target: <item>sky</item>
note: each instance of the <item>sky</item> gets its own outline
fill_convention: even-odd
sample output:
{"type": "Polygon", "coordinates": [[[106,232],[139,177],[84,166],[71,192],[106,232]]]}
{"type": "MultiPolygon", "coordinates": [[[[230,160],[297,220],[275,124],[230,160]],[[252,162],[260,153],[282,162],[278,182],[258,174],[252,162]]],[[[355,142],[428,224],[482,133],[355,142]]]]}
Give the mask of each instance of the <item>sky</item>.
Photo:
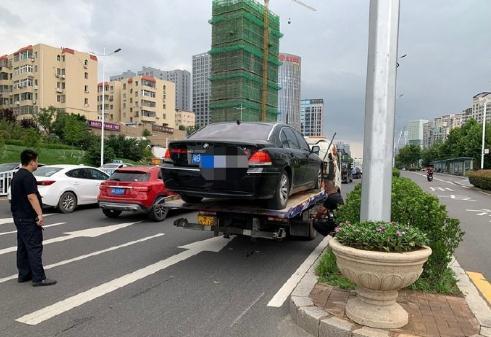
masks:
{"type": "MultiPolygon", "coordinates": [[[[129,0],[55,0],[1,0],[0,5],[0,55],[14,52],[25,45],[41,43],[84,51],[109,51],[121,48],[121,52],[105,59],[106,76],[117,74],[129,69],[138,71],[143,65],[165,69],[191,69],[192,55],[208,51],[211,44],[211,0],[141,0],[137,2],[129,0]]],[[[408,55],[399,62],[397,83],[396,132],[411,119],[430,119],[441,115],[460,112],[471,105],[473,95],[483,91],[491,91],[491,0],[401,0],[399,43],[399,55],[408,55]]],[[[280,51],[302,56],[302,98],[324,98],[326,110],[324,125],[328,135],[337,134],[336,139],[350,143],[355,157],[361,157],[362,153],[368,36],[368,0],[302,0],[318,10],[314,12],[290,0],[270,0],[271,9],[281,17],[281,30],[284,35],[280,43],[280,51]]]]}

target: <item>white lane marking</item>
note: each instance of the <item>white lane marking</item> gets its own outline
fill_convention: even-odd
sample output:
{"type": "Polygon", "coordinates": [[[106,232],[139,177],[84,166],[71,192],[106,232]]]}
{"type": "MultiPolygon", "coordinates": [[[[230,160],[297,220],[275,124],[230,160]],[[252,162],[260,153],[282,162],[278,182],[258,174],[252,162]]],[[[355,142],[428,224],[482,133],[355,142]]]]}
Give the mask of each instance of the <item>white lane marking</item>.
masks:
{"type": "MultiPolygon", "coordinates": [[[[141,222],[140,220],[139,222],[125,223],[114,225],[99,227],[92,228],[71,232],[64,233],[68,235],[50,239],[43,241],[43,245],[47,245],[53,243],[60,242],[76,238],[83,237],[88,237],[93,238],[118,230],[141,222]]],[[[0,255],[2,255],[13,252],[17,250],[16,246],[7,248],[0,250],[0,255]]]]}
{"type": "Polygon", "coordinates": [[[438,195],[438,197],[443,198],[449,198],[454,200],[469,201],[473,202],[476,201],[467,196],[463,195],[455,195],[451,194],[453,195],[438,195]]]}
{"type": "Polygon", "coordinates": [[[167,268],[179,262],[183,261],[204,251],[219,252],[231,241],[222,237],[215,237],[206,240],[195,242],[185,246],[179,247],[187,250],[170,257],[105,283],[65,299],[39,310],[16,319],[17,322],[24,323],[30,325],[36,325],[47,320],[70,310],[114,291],[167,268]]]}
{"type": "Polygon", "coordinates": [[[232,323],[230,326],[230,328],[231,328],[238,323],[245,314],[265,295],[265,293],[263,292],[238,316],[232,323]]]}
{"type": "Polygon", "coordinates": [[[476,210],[470,209],[466,209],[467,212],[476,212],[476,215],[481,216],[486,215],[491,217],[491,210],[489,209],[482,209],[476,210]]]}
{"type": "Polygon", "coordinates": [[[437,190],[445,192],[446,191],[454,192],[454,190],[450,188],[446,187],[430,187],[431,191],[433,191],[433,192],[437,190]]]}
{"type": "MultiPolygon", "coordinates": [[[[65,222],[59,222],[61,223],[56,223],[48,225],[43,226],[43,228],[47,228],[59,226],[67,223],[65,222]]],[[[17,233],[17,230],[13,231],[5,232],[0,232],[0,236],[5,235],[17,233]]]]}
{"type": "MultiPolygon", "coordinates": [[[[13,218],[1,218],[0,221],[0,225],[8,224],[10,223],[14,223],[14,222],[13,218]]],[[[43,217],[47,217],[52,215],[54,214],[47,214],[43,215],[43,217]]]]}
{"type": "MultiPolygon", "coordinates": [[[[44,269],[47,270],[60,266],[85,259],[91,257],[99,255],[122,248],[130,246],[136,244],[147,241],[154,238],[160,237],[166,235],[163,233],[159,233],[152,236],[145,237],[141,239],[129,242],[116,246],[111,247],[103,250],[93,252],[88,254],[65,260],[52,264],[45,266],[44,269]]],[[[9,280],[16,279],[18,275],[14,274],[4,278],[0,278],[0,284],[9,281],[9,280]]]]}
{"type": "Polygon", "coordinates": [[[326,236],[292,275],[278,291],[269,302],[267,305],[269,307],[281,307],[287,299],[288,297],[309,269],[315,262],[319,256],[327,246],[330,236],[326,236]]]}

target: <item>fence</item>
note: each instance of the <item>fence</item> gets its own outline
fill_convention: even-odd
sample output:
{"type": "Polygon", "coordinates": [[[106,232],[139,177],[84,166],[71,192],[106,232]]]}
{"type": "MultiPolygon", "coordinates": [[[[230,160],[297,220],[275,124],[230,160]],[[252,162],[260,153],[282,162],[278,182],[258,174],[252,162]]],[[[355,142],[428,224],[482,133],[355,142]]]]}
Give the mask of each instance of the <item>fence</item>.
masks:
{"type": "Polygon", "coordinates": [[[0,172],[0,196],[6,196],[8,192],[13,175],[16,172],[14,171],[7,171],[3,172],[0,172]]]}

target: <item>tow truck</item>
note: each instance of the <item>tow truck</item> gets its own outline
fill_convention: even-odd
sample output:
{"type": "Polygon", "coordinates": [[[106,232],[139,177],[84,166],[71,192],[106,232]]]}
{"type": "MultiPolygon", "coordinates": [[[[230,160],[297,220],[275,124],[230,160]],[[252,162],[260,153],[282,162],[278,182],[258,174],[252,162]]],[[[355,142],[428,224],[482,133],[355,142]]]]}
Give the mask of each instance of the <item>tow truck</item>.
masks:
{"type": "Polygon", "coordinates": [[[174,220],[174,226],[190,229],[214,232],[215,236],[223,235],[225,237],[236,235],[254,238],[261,238],[281,240],[288,236],[295,237],[301,237],[312,240],[317,235],[313,225],[314,217],[325,198],[325,192],[321,189],[308,191],[292,195],[284,209],[276,210],[261,208],[256,201],[238,200],[229,200],[205,199],[198,203],[186,203],[177,196],[170,197],[165,200],[165,207],[169,210],[185,210],[198,212],[196,222],[190,222],[185,216],[174,220]]]}

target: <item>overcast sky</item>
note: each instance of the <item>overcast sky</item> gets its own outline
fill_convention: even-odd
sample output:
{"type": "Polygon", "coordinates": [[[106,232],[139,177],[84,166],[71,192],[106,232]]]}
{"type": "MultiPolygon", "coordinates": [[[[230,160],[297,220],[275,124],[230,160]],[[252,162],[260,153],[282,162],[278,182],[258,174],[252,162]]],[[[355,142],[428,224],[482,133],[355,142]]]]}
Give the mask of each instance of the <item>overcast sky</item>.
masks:
{"type": "MultiPolygon", "coordinates": [[[[122,52],[106,60],[106,75],[113,75],[128,69],[137,70],[143,65],[167,69],[179,68],[191,70],[191,55],[210,50],[211,28],[207,21],[211,18],[211,0],[120,0],[116,1],[32,0],[1,0],[0,5],[0,55],[12,52],[25,45],[40,43],[86,51],[122,48],[122,52]]],[[[439,115],[460,112],[471,105],[473,94],[491,90],[491,0],[401,0],[401,10],[399,54],[408,56],[401,60],[398,75],[398,97],[396,123],[398,129],[412,119],[429,119],[439,115]]],[[[368,0],[303,0],[319,11],[313,12],[289,0],[271,0],[271,9],[281,16],[281,29],[284,35],[281,41],[281,51],[296,54],[302,57],[302,98],[324,98],[327,112],[325,126],[330,135],[336,130],[338,139],[351,143],[356,156],[360,156],[362,147],[368,28],[368,0]]]]}

